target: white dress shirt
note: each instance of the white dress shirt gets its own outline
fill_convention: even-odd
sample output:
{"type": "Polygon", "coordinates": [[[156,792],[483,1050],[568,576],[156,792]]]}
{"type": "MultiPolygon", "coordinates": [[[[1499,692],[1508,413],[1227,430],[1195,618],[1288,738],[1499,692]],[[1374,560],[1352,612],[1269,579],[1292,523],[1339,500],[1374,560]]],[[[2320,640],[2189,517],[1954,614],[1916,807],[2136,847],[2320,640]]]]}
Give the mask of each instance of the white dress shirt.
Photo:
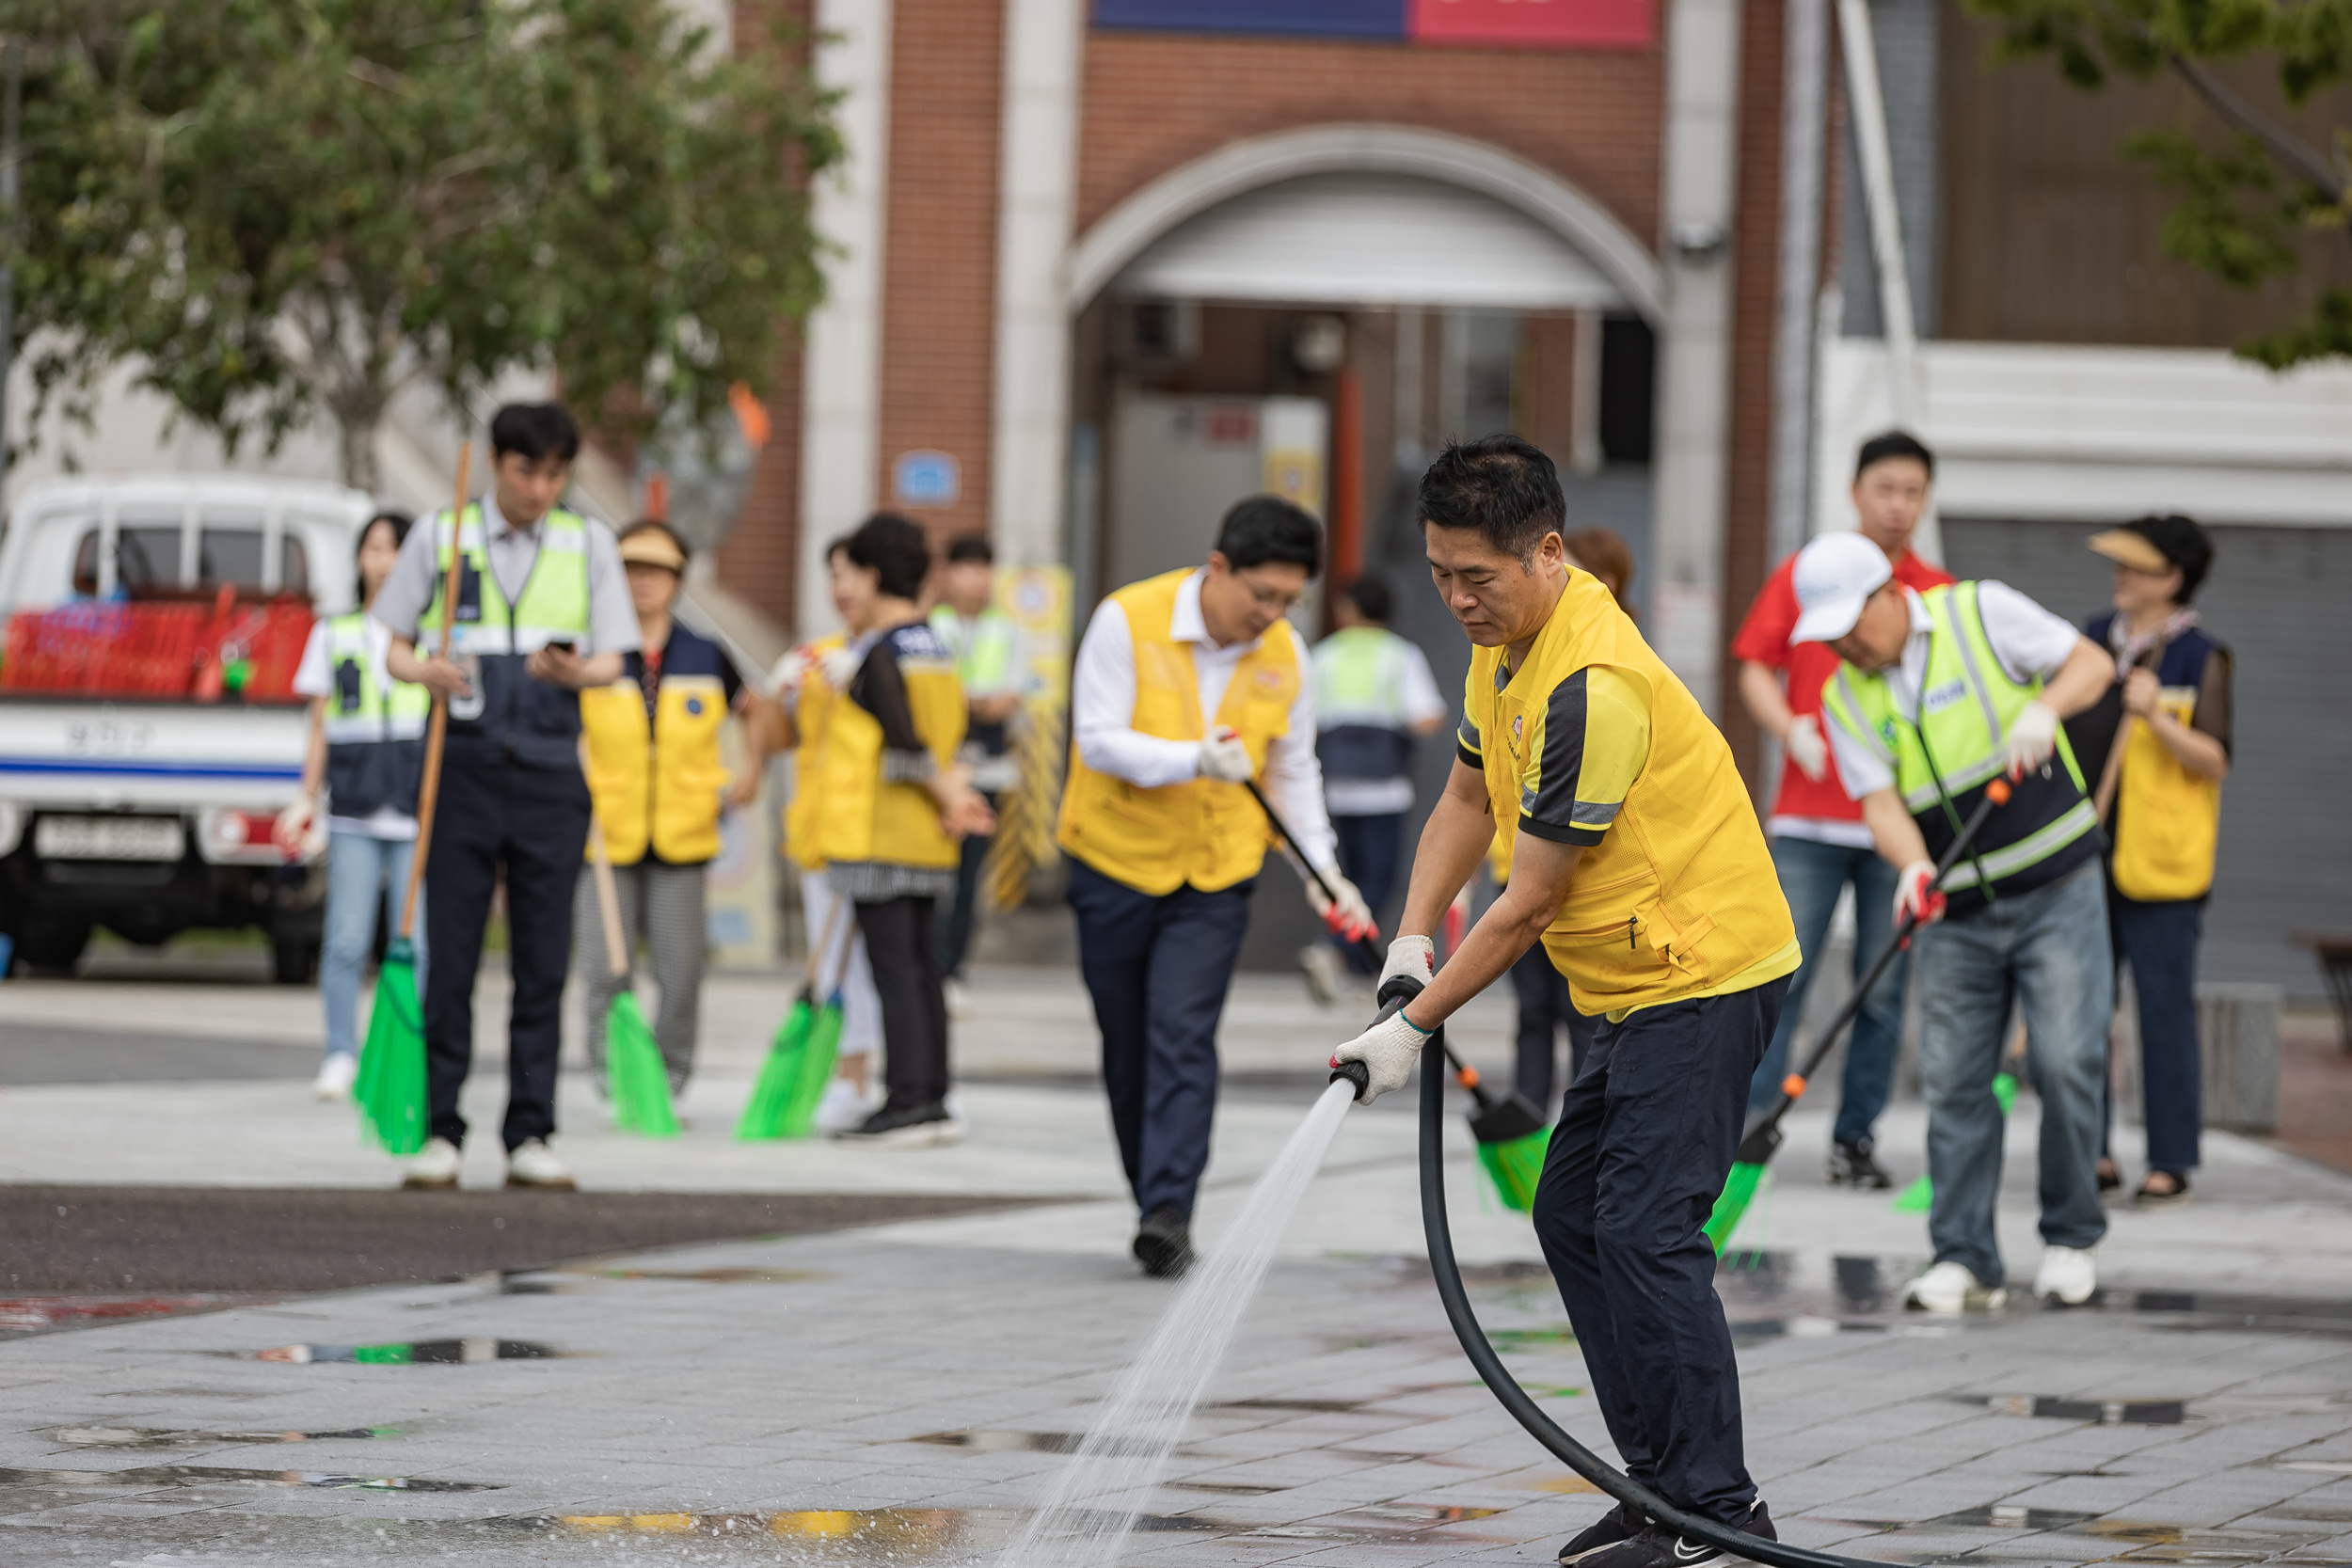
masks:
{"type": "MultiPolygon", "coordinates": [[[[1148,736],[1133,728],[1136,686],[1134,637],[1124,610],[1115,599],[1105,599],[1098,608],[1080,643],[1073,669],[1073,722],[1078,752],[1088,768],[1148,789],[1198,778],[1200,742],[1148,736]]],[[[1325,809],[1309,668],[1302,645],[1298,691],[1290,711],[1288,731],[1271,743],[1258,783],[1287,827],[1299,836],[1295,847],[1325,873],[1336,870],[1335,837],[1325,809]]],[[[1210,639],[1200,609],[1201,571],[1192,572],[1178,587],[1169,631],[1174,641],[1190,643],[1204,733],[1220,707],[1235,666],[1263,640],[1220,645],[1210,639]]]]}
{"type": "MultiPolygon", "coordinates": [[[[2005,673],[2017,683],[2053,676],[2064,664],[2082,635],[2074,626],[2012,588],[1989,578],[1978,584],[1978,607],[1987,641],[2005,673]]],[[[1916,724],[1933,621],[1919,593],[1905,589],[1911,629],[1899,665],[1883,673],[1898,713],[1916,724]]],[[[1857,800],[1895,784],[1894,772],[1876,752],[1855,738],[1825,712],[1824,728],[1833,747],[1838,773],[1849,793],[1857,800]]]]}

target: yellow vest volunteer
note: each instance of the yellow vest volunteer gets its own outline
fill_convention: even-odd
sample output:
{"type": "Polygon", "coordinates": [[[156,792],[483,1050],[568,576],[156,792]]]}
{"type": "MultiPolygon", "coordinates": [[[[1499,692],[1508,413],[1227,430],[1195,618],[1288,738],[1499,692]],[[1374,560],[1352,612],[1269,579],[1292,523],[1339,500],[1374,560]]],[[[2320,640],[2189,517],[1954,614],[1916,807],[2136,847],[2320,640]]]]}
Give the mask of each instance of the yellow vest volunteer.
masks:
{"type": "Polygon", "coordinates": [[[1750,799],[1721,734],[1596,578],[1573,568],[1564,594],[1518,670],[1507,669],[1504,647],[1474,648],[1459,739],[1461,759],[1484,772],[1501,842],[1527,832],[1585,848],[1543,942],[1579,1010],[1620,1021],[1632,1009],[1750,989],[1793,972],[1801,961],[1793,924],[1750,799]]]}
{"type": "Polygon", "coordinates": [[[717,645],[675,625],[658,660],[649,717],[643,655],[631,654],[622,680],[580,692],[580,707],[589,750],[589,782],[612,863],[629,866],[651,853],[666,864],[693,864],[714,859],[719,850],[722,799],[730,778],[720,755],[720,734],[738,687],[717,645]]]}
{"type": "MultiPolygon", "coordinates": [[[[1148,789],[1089,768],[1073,742],[1057,834],[1059,847],[1104,875],[1155,897],[1187,885],[1203,892],[1221,891],[1258,874],[1272,838],[1263,815],[1242,784],[1196,778],[1148,789]]],[[[1197,741],[1205,737],[1192,648],[1170,634],[1179,588],[1193,572],[1187,567],[1133,584],[1111,595],[1126,615],[1135,649],[1136,695],[1132,729],[1156,738],[1197,741]]],[[[1302,677],[1298,642],[1288,621],[1277,621],[1235,667],[1214,722],[1236,733],[1261,772],[1273,741],[1286,735],[1302,677]]]]}
{"type": "Polygon", "coordinates": [[[963,738],[967,718],[966,701],[950,653],[928,624],[916,622],[892,629],[868,653],[868,662],[886,650],[899,675],[911,733],[887,734],[884,720],[858,701],[859,681],[847,692],[828,694],[811,721],[803,694],[802,734],[816,740],[815,756],[803,750],[800,787],[810,800],[803,832],[795,833],[796,856],[803,865],[875,863],[948,870],[959,863],[959,844],[941,829],[937,804],[919,780],[901,776],[893,756],[928,752],[934,768],[949,768],[963,738]]]}

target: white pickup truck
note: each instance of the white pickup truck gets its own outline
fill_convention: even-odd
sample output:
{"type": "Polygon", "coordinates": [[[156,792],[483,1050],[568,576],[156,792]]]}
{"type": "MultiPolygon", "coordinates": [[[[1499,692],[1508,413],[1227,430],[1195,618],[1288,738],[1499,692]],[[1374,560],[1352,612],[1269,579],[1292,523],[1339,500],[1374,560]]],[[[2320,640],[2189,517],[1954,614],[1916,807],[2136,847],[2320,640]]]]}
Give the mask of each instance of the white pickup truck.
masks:
{"type": "MultiPolygon", "coordinates": [[[[312,853],[290,863],[271,841],[277,814],[297,795],[307,731],[300,699],[224,691],[128,697],[86,690],[28,690],[0,663],[0,930],[10,937],[19,972],[70,972],[98,925],[137,943],[158,943],[189,927],[261,928],[271,941],[275,979],[305,984],[314,975],[322,930],[323,874],[312,853]]],[[[32,485],[13,508],[0,540],[0,618],[68,606],[175,601],[197,606],[230,588],[241,600],[307,594],[317,614],[340,613],[354,602],[354,534],[373,511],[365,494],[339,486],[235,475],[145,474],[59,479],[32,485]]]]}

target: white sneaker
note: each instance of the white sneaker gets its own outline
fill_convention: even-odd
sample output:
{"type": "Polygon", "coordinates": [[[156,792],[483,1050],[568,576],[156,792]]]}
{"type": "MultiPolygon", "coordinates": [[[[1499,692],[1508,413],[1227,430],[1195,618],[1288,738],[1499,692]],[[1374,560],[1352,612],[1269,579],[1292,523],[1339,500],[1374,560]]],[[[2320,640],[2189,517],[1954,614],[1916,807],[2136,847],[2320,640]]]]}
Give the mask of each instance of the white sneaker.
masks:
{"type": "Polygon", "coordinates": [[[2060,1304],[2071,1307],[2084,1304],[2094,1294],[2096,1280],[2093,1250],[2047,1245],[2033,1287],[2036,1299],[2056,1298],[2060,1304]]]}
{"type": "Polygon", "coordinates": [[[969,989],[961,978],[950,976],[943,979],[942,986],[946,1011],[950,1018],[961,1020],[967,1017],[970,1004],[969,989]]]}
{"type": "Polygon", "coordinates": [[[336,1053],[326,1056],[312,1085],[314,1096],[319,1101],[337,1102],[348,1100],[357,1074],[358,1064],[356,1055],[348,1053],[336,1053]]]}
{"type": "Polygon", "coordinates": [[[1306,979],[1309,990],[1317,1003],[1324,1006],[1333,1005],[1339,1000],[1344,971],[1340,956],[1327,942],[1314,942],[1302,948],[1298,955],[1298,965],[1306,979]]]}
{"type": "Polygon", "coordinates": [[[879,1108],[879,1102],[845,1078],[835,1078],[829,1083],[813,1116],[813,1126],[816,1131],[828,1133],[856,1127],[879,1108]]]}
{"type": "Polygon", "coordinates": [[[457,1187],[462,1167],[462,1155],[458,1146],[448,1140],[437,1136],[429,1140],[424,1148],[410,1161],[403,1176],[402,1186],[407,1189],[452,1189],[457,1187]]]}
{"type": "Polygon", "coordinates": [[[1965,1265],[1948,1259],[1936,1264],[1906,1284],[1903,1294],[1905,1307],[1941,1314],[1957,1314],[1972,1307],[1988,1311],[1998,1311],[2006,1303],[2006,1289],[1984,1286],[1965,1265]]]}
{"type": "Polygon", "coordinates": [[[552,1153],[543,1140],[532,1139],[509,1152],[507,1187],[564,1191],[576,1190],[577,1183],[568,1170],[552,1153]]]}

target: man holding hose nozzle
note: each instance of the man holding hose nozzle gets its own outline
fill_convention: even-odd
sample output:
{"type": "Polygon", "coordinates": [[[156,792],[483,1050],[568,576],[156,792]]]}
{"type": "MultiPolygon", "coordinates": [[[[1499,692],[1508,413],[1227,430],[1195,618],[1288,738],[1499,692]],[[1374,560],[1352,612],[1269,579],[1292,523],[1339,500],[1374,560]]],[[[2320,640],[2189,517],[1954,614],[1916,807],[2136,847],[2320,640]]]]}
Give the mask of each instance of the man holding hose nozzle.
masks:
{"type": "MultiPolygon", "coordinates": [[[[1562,536],[1565,504],[1552,462],[1525,440],[1500,435],[1445,450],[1421,481],[1418,510],[1434,582],[1474,645],[1456,764],[1421,837],[1402,922],[1382,976],[1383,994],[1412,999],[1335,1053],[1368,1069],[1364,1101],[1406,1084],[1422,1043],[1540,940],[1581,1012],[1601,1016],[1554,1130],[1532,1213],[1615,1445],[1629,1475],[1678,1508],[1756,1536],[1777,1537],[1743,1461],[1738,1372],[1704,1227],[1741,1139],[1749,1079],[1772,1035],[1800,948],[1750,798],[1720,733],[1597,578],[1569,564],[1562,536]],[[1508,884],[1440,972],[1433,974],[1432,930],[1500,832],[1510,845],[1508,884]]],[[[1622,1504],[1567,1544],[1560,1559],[1600,1568],[1691,1568],[1723,1554],[1622,1504]]]]}
{"type": "Polygon", "coordinates": [[[2002,1167],[2003,1114],[1992,1089],[2013,1001],[2026,1019],[2028,1073],[2041,1101],[2040,1181],[2044,1253],[2033,1291],[2072,1307],[2095,1291],[2094,1249],[2106,1226],[2095,1181],[2104,1119],[2102,1088],[2113,984],[2097,817],[2060,723],[2103,697],[2114,680],[2114,659],[2063,619],[1997,581],[1964,581],[1918,593],[1895,579],[1883,551],[1857,533],[1817,537],[1799,553],[1792,577],[1802,613],[1790,640],[1825,641],[1844,661],[1824,689],[1823,708],[1840,778],[1860,802],[1880,857],[1898,867],[1895,918],[1916,914],[1924,927],[1918,944],[1934,1263],[1904,1291],[1909,1306],[1947,1313],[2005,1301],[1994,1214],[2002,1167]],[[2007,772],[2016,786],[1936,890],[1932,866],[1993,780],[2007,772]]]}

